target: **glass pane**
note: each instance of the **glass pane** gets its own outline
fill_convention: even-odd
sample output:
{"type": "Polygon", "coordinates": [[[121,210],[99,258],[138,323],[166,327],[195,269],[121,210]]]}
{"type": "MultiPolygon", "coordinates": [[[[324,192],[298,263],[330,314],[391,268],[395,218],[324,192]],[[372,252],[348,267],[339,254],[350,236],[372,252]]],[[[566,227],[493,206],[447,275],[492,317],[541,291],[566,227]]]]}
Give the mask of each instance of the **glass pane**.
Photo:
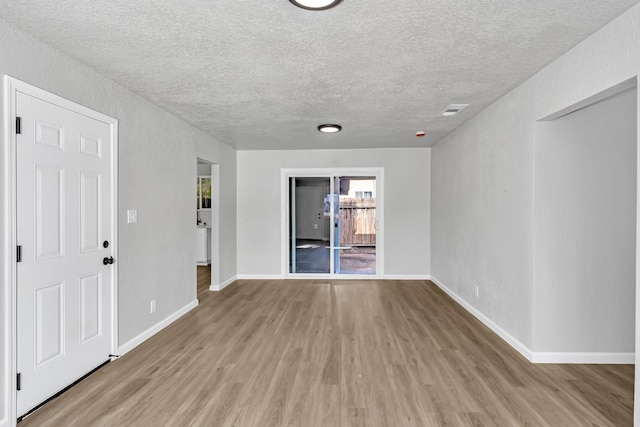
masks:
{"type": "Polygon", "coordinates": [[[335,257],[335,274],[376,274],[376,177],[340,177],[336,185],[339,190],[339,205],[336,211],[335,257]]]}
{"type": "Polygon", "coordinates": [[[297,177],[290,179],[289,209],[290,221],[289,233],[290,237],[290,259],[289,272],[294,273],[305,273],[326,274],[330,273],[330,248],[329,235],[331,227],[329,214],[325,212],[325,201],[328,195],[330,187],[330,178],[316,177],[297,177]]]}

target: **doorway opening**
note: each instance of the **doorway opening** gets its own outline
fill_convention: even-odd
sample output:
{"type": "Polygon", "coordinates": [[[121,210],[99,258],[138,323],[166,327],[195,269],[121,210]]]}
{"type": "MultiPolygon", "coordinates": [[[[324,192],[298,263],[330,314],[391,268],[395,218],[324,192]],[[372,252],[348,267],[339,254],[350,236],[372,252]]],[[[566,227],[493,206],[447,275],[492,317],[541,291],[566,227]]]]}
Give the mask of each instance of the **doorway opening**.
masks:
{"type": "Polygon", "coordinates": [[[637,189],[638,176],[637,161],[638,138],[637,133],[637,88],[635,79],[620,84],[536,123],[534,213],[534,260],[536,279],[534,290],[534,314],[536,327],[533,334],[534,362],[559,363],[633,363],[635,350],[636,299],[637,189]]]}
{"type": "Polygon", "coordinates": [[[316,170],[295,171],[295,170],[283,171],[284,184],[286,245],[285,254],[287,276],[336,276],[358,278],[377,277],[381,275],[380,267],[382,234],[381,221],[382,215],[381,169],[373,170],[342,170],[326,173],[316,170]]]}
{"type": "Polygon", "coordinates": [[[195,205],[196,219],[196,255],[197,277],[197,295],[199,300],[209,290],[217,290],[219,276],[218,267],[218,239],[219,231],[218,227],[219,207],[219,166],[202,158],[197,158],[196,171],[196,201],[195,205]]]}

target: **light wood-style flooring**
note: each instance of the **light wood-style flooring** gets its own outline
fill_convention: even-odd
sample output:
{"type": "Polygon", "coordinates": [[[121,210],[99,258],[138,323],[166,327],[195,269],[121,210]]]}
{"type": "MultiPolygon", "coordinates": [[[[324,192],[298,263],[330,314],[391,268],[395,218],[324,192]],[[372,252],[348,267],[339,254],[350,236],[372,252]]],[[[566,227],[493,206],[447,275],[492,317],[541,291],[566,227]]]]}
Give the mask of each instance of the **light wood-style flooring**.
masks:
{"type": "Polygon", "coordinates": [[[204,278],[198,307],[120,359],[109,364],[23,421],[19,426],[228,426],[251,427],[284,426],[381,426],[632,426],[633,384],[634,366],[572,365],[532,365],[428,281],[239,281],[218,293],[207,292],[208,278],[204,278]]]}

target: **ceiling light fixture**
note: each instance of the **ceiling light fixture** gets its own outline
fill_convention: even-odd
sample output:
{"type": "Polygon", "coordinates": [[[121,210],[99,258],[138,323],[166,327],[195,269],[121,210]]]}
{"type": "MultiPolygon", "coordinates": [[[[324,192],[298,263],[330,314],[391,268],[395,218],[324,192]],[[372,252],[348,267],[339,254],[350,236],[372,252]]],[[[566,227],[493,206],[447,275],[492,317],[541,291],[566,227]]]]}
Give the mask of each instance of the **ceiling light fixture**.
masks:
{"type": "Polygon", "coordinates": [[[333,133],[340,132],[342,128],[341,127],[340,125],[332,124],[324,124],[318,126],[318,130],[321,132],[326,133],[333,133]]]}
{"type": "Polygon", "coordinates": [[[288,0],[294,5],[303,9],[310,10],[325,10],[334,7],[339,4],[343,0],[288,0]]]}

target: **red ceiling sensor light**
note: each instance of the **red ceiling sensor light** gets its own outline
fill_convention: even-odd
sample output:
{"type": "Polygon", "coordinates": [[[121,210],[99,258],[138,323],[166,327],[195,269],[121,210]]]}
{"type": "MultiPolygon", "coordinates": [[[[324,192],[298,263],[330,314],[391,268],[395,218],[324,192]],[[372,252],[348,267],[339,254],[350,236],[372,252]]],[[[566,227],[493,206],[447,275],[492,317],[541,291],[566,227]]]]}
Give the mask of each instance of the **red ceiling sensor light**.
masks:
{"type": "Polygon", "coordinates": [[[423,131],[419,131],[417,132],[416,133],[416,137],[423,137],[425,136],[425,132],[423,131]]]}

